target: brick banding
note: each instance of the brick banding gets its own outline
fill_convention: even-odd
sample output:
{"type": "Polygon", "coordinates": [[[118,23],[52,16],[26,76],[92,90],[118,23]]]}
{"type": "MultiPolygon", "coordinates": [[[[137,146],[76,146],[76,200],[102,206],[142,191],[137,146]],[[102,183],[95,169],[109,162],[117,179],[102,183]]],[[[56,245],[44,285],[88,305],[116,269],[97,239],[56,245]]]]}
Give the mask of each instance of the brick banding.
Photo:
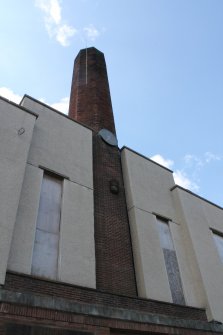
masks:
{"type": "Polygon", "coordinates": [[[171,317],[192,320],[208,321],[207,320],[206,314],[204,309],[195,308],[157,301],[125,296],[104,292],[97,290],[80,287],[67,284],[39,279],[30,276],[8,272],[6,276],[6,281],[3,289],[19,292],[30,292],[35,294],[58,297],[84,303],[92,303],[100,305],[127,309],[162,315],[166,315],[171,317]]]}

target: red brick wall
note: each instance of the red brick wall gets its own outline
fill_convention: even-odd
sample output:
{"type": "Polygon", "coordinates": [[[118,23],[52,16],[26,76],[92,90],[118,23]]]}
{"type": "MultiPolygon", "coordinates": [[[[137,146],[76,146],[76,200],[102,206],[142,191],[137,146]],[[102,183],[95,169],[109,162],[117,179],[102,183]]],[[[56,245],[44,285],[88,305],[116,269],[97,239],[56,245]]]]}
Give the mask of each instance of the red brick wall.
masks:
{"type": "Polygon", "coordinates": [[[113,293],[136,296],[137,294],[130,233],[123,182],[119,149],[116,147],[112,147],[105,143],[97,134],[100,129],[105,128],[115,133],[115,128],[105,61],[103,53],[94,48],[88,48],[80,51],[75,61],[74,73],[71,90],[69,116],[74,119],[90,127],[94,130],[93,135],[93,165],[94,187],[94,208],[95,230],[96,262],[96,281],[98,289],[113,293]],[[120,191],[118,194],[111,194],[109,187],[109,182],[114,179],[119,183],[120,191]]]}
{"type": "Polygon", "coordinates": [[[31,292],[35,294],[54,296],[79,302],[88,303],[92,303],[100,305],[141,311],[150,313],[166,315],[167,316],[185,319],[201,320],[205,321],[207,320],[205,311],[202,309],[193,308],[182,306],[151,300],[135,298],[107,293],[91,289],[83,288],[71,285],[43,280],[24,275],[20,275],[13,273],[7,273],[4,289],[20,292],[31,292]]]}
{"type": "Polygon", "coordinates": [[[81,50],[75,60],[74,66],[74,70],[71,89],[70,99],[69,116],[74,119],[88,126],[97,132],[102,128],[106,128],[115,134],[115,128],[110,93],[106,65],[103,53],[94,48],[90,48],[81,50]],[[87,56],[87,79],[86,76],[86,54],[87,56]]]}
{"type": "MultiPolygon", "coordinates": [[[[136,335],[143,334],[162,334],[185,335],[206,335],[210,334],[215,335],[223,334],[219,332],[195,330],[181,327],[174,327],[155,324],[141,323],[132,322],[113,319],[100,318],[61,312],[33,307],[15,305],[3,303],[0,303],[0,325],[4,325],[11,324],[25,325],[47,327],[54,329],[58,328],[66,330],[75,331],[91,332],[97,335],[120,335],[129,334],[136,335]]],[[[0,335],[9,335],[4,332],[0,335]]]]}
{"type": "MultiPolygon", "coordinates": [[[[102,327],[93,324],[89,318],[87,323],[87,317],[76,315],[70,313],[56,312],[52,310],[48,310],[39,308],[15,305],[11,304],[1,303],[0,306],[0,328],[2,331],[1,335],[11,335],[12,324],[15,330],[14,335],[20,334],[19,331],[21,331],[21,327],[29,332],[28,328],[32,328],[31,335],[46,335],[43,329],[43,333],[41,328],[49,329],[49,335],[54,334],[67,335],[71,332],[75,332],[75,335],[91,335],[110,335],[110,330],[106,327],[102,327]]],[[[21,335],[29,335],[25,333],[21,335]]]]}
{"type": "Polygon", "coordinates": [[[94,178],[94,200],[95,222],[95,237],[96,259],[96,272],[97,288],[106,291],[113,293],[133,296],[137,296],[136,285],[131,240],[125,196],[121,167],[120,154],[118,148],[107,145],[99,136],[94,135],[93,156],[94,178]],[[119,185],[119,194],[111,194],[109,181],[116,180],[119,185]]]}
{"type": "Polygon", "coordinates": [[[78,331],[78,330],[72,331],[74,330],[69,330],[61,328],[59,328],[35,325],[30,325],[15,323],[6,323],[6,335],[57,335],[93,335],[94,333],[78,331]]]}

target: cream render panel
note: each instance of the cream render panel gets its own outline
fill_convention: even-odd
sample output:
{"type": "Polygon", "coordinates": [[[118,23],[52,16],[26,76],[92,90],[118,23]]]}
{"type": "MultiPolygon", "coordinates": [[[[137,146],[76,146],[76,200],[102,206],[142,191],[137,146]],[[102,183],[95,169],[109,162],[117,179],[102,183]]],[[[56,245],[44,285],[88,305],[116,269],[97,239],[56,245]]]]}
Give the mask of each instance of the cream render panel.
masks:
{"type": "Polygon", "coordinates": [[[34,242],[36,230],[36,222],[38,213],[40,193],[43,173],[43,170],[40,169],[31,165],[27,164],[18,210],[13,236],[8,265],[8,270],[10,270],[27,274],[31,274],[32,259],[34,242]]]}
{"type": "Polygon", "coordinates": [[[223,322],[223,266],[214,241],[211,229],[213,224],[220,228],[220,222],[217,226],[216,218],[220,218],[219,212],[219,208],[183,189],[179,187],[177,187],[172,190],[181,208],[181,213],[182,221],[192,243],[189,247],[193,248],[195,258],[200,274],[201,282],[200,284],[203,288],[206,297],[205,306],[207,309],[209,320],[215,320],[223,322]]]}
{"type": "Polygon", "coordinates": [[[65,116],[64,114],[57,112],[49,107],[35,100],[25,96],[22,102],[22,105],[38,114],[39,116],[34,129],[33,138],[28,159],[29,163],[36,166],[41,166],[62,175],[67,176],[70,180],[90,188],[93,187],[92,154],[92,131],[82,126],[65,116]]]}
{"type": "Polygon", "coordinates": [[[202,283],[201,282],[201,278],[198,266],[196,260],[192,245],[191,240],[183,223],[183,219],[177,221],[181,223],[169,222],[170,229],[176,252],[178,261],[178,265],[180,270],[181,278],[185,300],[187,305],[195,307],[206,308],[206,298],[202,283]]]}
{"type": "Polygon", "coordinates": [[[93,191],[80,185],[74,183],[64,179],[64,182],[62,204],[60,242],[59,269],[59,280],[70,283],[86,287],[96,288],[95,259],[94,228],[93,203],[93,191]]]}
{"type": "MultiPolygon", "coordinates": [[[[92,190],[64,179],[63,184],[63,191],[61,202],[61,217],[60,226],[58,267],[56,280],[73,284],[94,288],[96,287],[95,260],[94,231],[93,204],[93,192],[92,190]]],[[[43,170],[32,166],[28,164],[26,170],[17,216],[8,265],[8,270],[14,271],[27,274],[31,274],[33,252],[36,230],[36,225],[39,206],[40,194],[43,175],[43,170]]]]}
{"type": "Polygon", "coordinates": [[[206,298],[201,280],[200,272],[197,263],[190,234],[185,226],[183,217],[180,208],[180,202],[170,190],[175,186],[171,171],[136,153],[126,148],[122,150],[122,163],[125,186],[133,246],[134,261],[137,268],[136,274],[138,289],[141,296],[151,298],[151,287],[153,294],[153,298],[159,300],[172,301],[166,269],[163,256],[161,252],[160,242],[158,238],[158,234],[155,230],[156,215],[165,218],[169,220],[169,225],[179,267],[184,297],[187,305],[197,307],[206,307],[206,298]],[[139,236],[143,236],[139,244],[139,236]],[[152,272],[157,275],[153,279],[152,272]],[[148,269],[152,269],[151,273],[148,269]]]}
{"type": "Polygon", "coordinates": [[[172,302],[172,300],[165,264],[163,253],[159,241],[158,231],[156,225],[157,224],[155,216],[149,213],[133,207],[129,212],[130,228],[133,247],[134,262],[135,266],[138,292],[140,297],[163,301],[172,302]]]}
{"type": "Polygon", "coordinates": [[[203,207],[204,212],[208,222],[209,222],[209,227],[221,233],[223,233],[223,209],[215,205],[208,202],[204,202],[203,207]]]}
{"type": "Polygon", "coordinates": [[[174,180],[171,171],[144,157],[126,148],[122,149],[122,165],[124,170],[124,174],[123,172],[126,187],[127,203],[128,209],[133,206],[151,213],[155,213],[173,220],[175,219],[175,211],[174,211],[172,195],[169,189],[174,186],[174,180]]]}
{"type": "Polygon", "coordinates": [[[19,203],[20,194],[24,177],[26,164],[32,136],[33,132],[33,128],[36,120],[36,116],[9,102],[3,99],[0,99],[0,180],[0,214],[0,253],[1,257],[0,268],[0,284],[4,284],[5,276],[8,260],[13,232],[19,203]]]}
{"type": "Polygon", "coordinates": [[[160,244],[158,232],[156,225],[156,214],[169,219],[175,219],[175,214],[172,196],[170,189],[174,184],[172,173],[170,170],[160,166],[154,162],[141,156],[127,148],[123,148],[121,155],[123,172],[129,217],[133,247],[134,262],[136,267],[136,276],[138,291],[141,297],[149,298],[162,301],[172,302],[172,298],[170,290],[164,257],[160,244]]]}
{"type": "Polygon", "coordinates": [[[96,284],[95,269],[94,230],[93,197],[92,144],[92,131],[75,122],[64,115],[36,101],[31,98],[25,97],[22,103],[30,110],[34,111],[39,115],[33,133],[21,196],[8,266],[9,270],[15,271],[27,274],[31,274],[33,256],[33,252],[36,230],[36,225],[39,208],[40,194],[44,171],[52,172],[62,178],[62,187],[61,208],[58,259],[57,280],[73,284],[95,288],[96,284]]]}

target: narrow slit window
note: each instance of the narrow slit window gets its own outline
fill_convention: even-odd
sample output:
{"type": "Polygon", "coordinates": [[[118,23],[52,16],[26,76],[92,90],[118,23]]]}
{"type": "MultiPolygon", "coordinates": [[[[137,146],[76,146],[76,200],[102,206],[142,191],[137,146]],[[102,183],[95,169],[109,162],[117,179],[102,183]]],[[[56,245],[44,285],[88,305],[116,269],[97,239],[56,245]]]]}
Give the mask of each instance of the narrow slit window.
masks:
{"type": "Polygon", "coordinates": [[[178,263],[176,255],[169,226],[168,221],[165,220],[157,217],[157,225],[159,233],[160,243],[163,252],[165,263],[168,279],[171,293],[172,297],[174,303],[185,305],[185,301],[183,291],[180,275],[178,263]]]}
{"type": "Polygon", "coordinates": [[[213,237],[218,251],[220,259],[221,259],[221,260],[223,264],[223,235],[214,231],[212,231],[213,233],[213,237]]]}
{"type": "Polygon", "coordinates": [[[35,275],[52,279],[56,279],[57,277],[58,264],[59,246],[60,220],[61,205],[62,185],[62,179],[56,176],[50,174],[44,173],[43,178],[41,189],[39,208],[37,220],[36,232],[34,244],[32,264],[32,274],[35,275]]]}

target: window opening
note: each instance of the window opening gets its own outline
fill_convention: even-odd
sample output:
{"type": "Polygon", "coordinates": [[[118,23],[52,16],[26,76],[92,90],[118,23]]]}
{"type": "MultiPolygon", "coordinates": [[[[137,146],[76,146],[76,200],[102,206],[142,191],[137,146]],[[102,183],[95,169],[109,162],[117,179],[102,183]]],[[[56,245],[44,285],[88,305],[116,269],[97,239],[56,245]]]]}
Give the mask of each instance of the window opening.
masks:
{"type": "Polygon", "coordinates": [[[60,220],[61,205],[62,185],[62,178],[46,173],[44,173],[42,182],[39,206],[37,221],[36,232],[34,244],[31,274],[52,279],[56,279],[57,277],[58,264],[59,246],[60,220]]]}
{"type": "Polygon", "coordinates": [[[212,230],[214,240],[219,254],[219,256],[223,264],[223,235],[220,233],[213,231],[212,230]]]}
{"type": "Polygon", "coordinates": [[[157,216],[157,225],[159,233],[160,243],[163,252],[165,263],[168,279],[171,293],[172,297],[174,303],[185,305],[185,302],[180,274],[179,269],[176,253],[173,242],[169,225],[168,221],[157,216]]]}

